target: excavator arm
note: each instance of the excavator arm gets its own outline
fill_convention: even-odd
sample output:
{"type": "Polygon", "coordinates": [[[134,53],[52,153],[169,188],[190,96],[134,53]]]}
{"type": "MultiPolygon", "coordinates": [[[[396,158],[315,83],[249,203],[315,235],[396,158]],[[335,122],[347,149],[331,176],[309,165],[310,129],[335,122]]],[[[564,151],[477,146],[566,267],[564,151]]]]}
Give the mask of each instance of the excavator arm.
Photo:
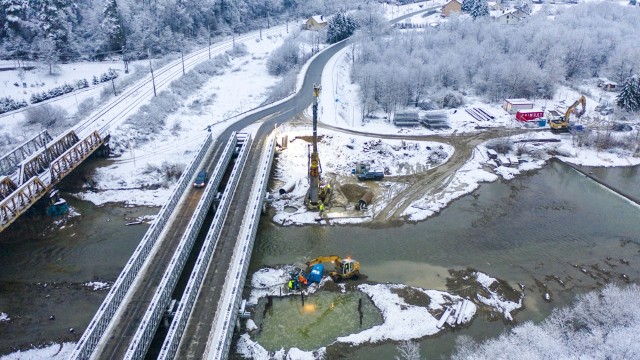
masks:
{"type": "Polygon", "coordinates": [[[582,116],[585,113],[586,109],[586,99],[584,95],[582,95],[579,99],[574,102],[567,110],[565,114],[565,122],[568,122],[570,116],[575,110],[578,105],[581,105],[581,110],[580,112],[576,112],[575,114],[578,118],[582,116]]]}
{"type": "Polygon", "coordinates": [[[341,262],[341,258],[338,256],[332,255],[330,256],[321,256],[309,261],[306,263],[308,267],[311,267],[317,264],[324,263],[332,263],[336,264],[341,262]]]}

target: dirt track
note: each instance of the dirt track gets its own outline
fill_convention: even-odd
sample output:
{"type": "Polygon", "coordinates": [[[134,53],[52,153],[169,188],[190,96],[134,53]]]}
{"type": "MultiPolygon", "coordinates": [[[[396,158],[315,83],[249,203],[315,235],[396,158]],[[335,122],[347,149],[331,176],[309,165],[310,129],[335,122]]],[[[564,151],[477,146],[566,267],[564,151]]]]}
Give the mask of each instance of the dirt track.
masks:
{"type": "Polygon", "coordinates": [[[432,135],[382,135],[343,129],[324,124],[318,124],[322,127],[344,133],[386,139],[398,139],[420,141],[433,141],[446,143],[454,147],[454,152],[447,162],[425,172],[409,175],[384,178],[389,181],[405,185],[405,189],[392,198],[385,208],[375,215],[373,222],[384,222],[396,220],[402,220],[401,214],[415,201],[429,194],[435,194],[445,189],[453,178],[454,174],[471,158],[474,147],[488,140],[517,134],[526,131],[500,128],[486,130],[480,133],[470,134],[453,134],[448,136],[432,135]]]}

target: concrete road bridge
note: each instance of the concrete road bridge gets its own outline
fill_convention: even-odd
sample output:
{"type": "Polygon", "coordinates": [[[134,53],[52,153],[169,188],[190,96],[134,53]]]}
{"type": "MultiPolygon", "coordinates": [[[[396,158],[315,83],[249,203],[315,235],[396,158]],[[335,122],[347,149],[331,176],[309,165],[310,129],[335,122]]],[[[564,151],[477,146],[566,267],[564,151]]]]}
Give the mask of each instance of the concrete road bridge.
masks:
{"type": "MultiPolygon", "coordinates": [[[[314,57],[307,70],[300,91],[283,102],[255,112],[229,126],[215,142],[209,135],[185,170],[168,201],[162,208],[80,339],[72,354],[71,359],[136,359],[149,358],[172,359],[225,359],[228,355],[241,301],[241,297],[269,176],[276,142],[275,128],[308,108],[313,98],[313,84],[319,84],[323,68],[330,58],[348,44],[348,40],[333,45],[314,57]],[[205,189],[194,189],[190,185],[199,168],[206,168],[213,175],[205,189]],[[187,266],[189,256],[196,256],[194,245],[199,239],[203,240],[192,266],[187,266]],[[248,126],[255,123],[261,124],[254,133],[241,132],[248,126]],[[167,332],[157,330],[163,319],[170,319],[167,332]],[[159,344],[157,348],[150,349],[153,343],[159,344]],[[179,286],[182,278],[187,285],[179,286]]],[[[425,9],[393,20],[396,22],[431,9],[425,9]]]]}

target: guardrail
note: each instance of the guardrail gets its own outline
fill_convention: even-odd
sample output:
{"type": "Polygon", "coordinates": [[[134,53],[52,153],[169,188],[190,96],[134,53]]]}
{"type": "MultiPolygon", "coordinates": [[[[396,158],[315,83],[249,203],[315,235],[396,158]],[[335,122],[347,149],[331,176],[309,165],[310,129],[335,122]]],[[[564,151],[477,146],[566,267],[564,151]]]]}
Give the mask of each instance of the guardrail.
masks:
{"type": "Polygon", "coordinates": [[[133,282],[164,228],[171,214],[174,210],[185,189],[190,183],[190,181],[213,142],[212,136],[208,134],[202,145],[181,176],[169,199],[161,209],[156,219],[147,231],[138,246],[115,282],[72,353],[69,359],[88,359],[96,347],[133,282]]]}
{"type": "MultiPolygon", "coordinates": [[[[172,293],[186,262],[216,193],[237,144],[237,135],[234,131],[230,137],[222,155],[215,168],[213,179],[206,187],[203,195],[198,203],[193,216],[190,220],[184,233],[164,273],[161,281],[154,294],[153,298],[146,311],[136,331],[125,355],[124,359],[140,359],[144,357],[157,329],[165,310],[171,299],[172,293]]],[[[232,177],[230,181],[237,183],[237,179],[232,177]]],[[[238,165],[236,161],[233,174],[238,165]]],[[[228,190],[228,185],[225,190],[225,195],[228,190]]]]}
{"type": "Polygon", "coordinates": [[[210,359],[223,359],[227,357],[230,347],[233,333],[233,329],[236,319],[246,276],[260,217],[260,214],[270,172],[275,148],[275,137],[272,133],[260,163],[260,174],[256,176],[256,180],[253,187],[247,212],[244,218],[234,253],[216,313],[212,330],[210,334],[203,358],[210,359]]]}
{"type": "Polygon", "coordinates": [[[219,208],[215,215],[205,239],[204,243],[195,264],[175,315],[173,319],[161,349],[158,359],[164,360],[169,359],[173,359],[175,356],[195,302],[211,258],[217,246],[218,238],[224,224],[232,198],[235,192],[251,146],[251,138],[249,134],[238,157],[230,178],[230,182],[227,186],[220,202],[219,208]]]}

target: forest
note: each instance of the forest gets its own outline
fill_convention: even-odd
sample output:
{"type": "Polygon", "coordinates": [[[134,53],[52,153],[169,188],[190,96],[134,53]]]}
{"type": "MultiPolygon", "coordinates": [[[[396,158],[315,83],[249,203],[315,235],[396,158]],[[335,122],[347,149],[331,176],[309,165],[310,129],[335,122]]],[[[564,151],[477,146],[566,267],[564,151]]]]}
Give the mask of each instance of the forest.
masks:
{"type": "Polygon", "coordinates": [[[629,11],[628,7],[609,2],[579,4],[555,15],[556,6],[548,6],[519,25],[500,25],[488,17],[473,18],[465,15],[451,18],[437,27],[427,27],[422,30],[395,30],[389,34],[376,36],[363,36],[358,44],[351,79],[361,87],[360,99],[364,107],[362,116],[378,110],[390,113],[402,107],[417,106],[425,109],[458,106],[464,95],[478,96],[490,101],[496,101],[506,98],[552,98],[558,85],[569,85],[597,77],[606,77],[621,84],[640,71],[640,49],[633,34],[640,21],[640,11],[629,11]]]}
{"type": "Polygon", "coordinates": [[[61,0],[0,0],[0,58],[7,60],[35,60],[50,63],[84,60],[98,60],[112,57],[131,59],[147,58],[148,54],[158,55],[190,49],[194,46],[206,44],[210,37],[224,36],[270,26],[274,23],[295,22],[311,15],[335,13],[356,6],[361,1],[327,0],[89,0],[83,1],[61,0]]]}

